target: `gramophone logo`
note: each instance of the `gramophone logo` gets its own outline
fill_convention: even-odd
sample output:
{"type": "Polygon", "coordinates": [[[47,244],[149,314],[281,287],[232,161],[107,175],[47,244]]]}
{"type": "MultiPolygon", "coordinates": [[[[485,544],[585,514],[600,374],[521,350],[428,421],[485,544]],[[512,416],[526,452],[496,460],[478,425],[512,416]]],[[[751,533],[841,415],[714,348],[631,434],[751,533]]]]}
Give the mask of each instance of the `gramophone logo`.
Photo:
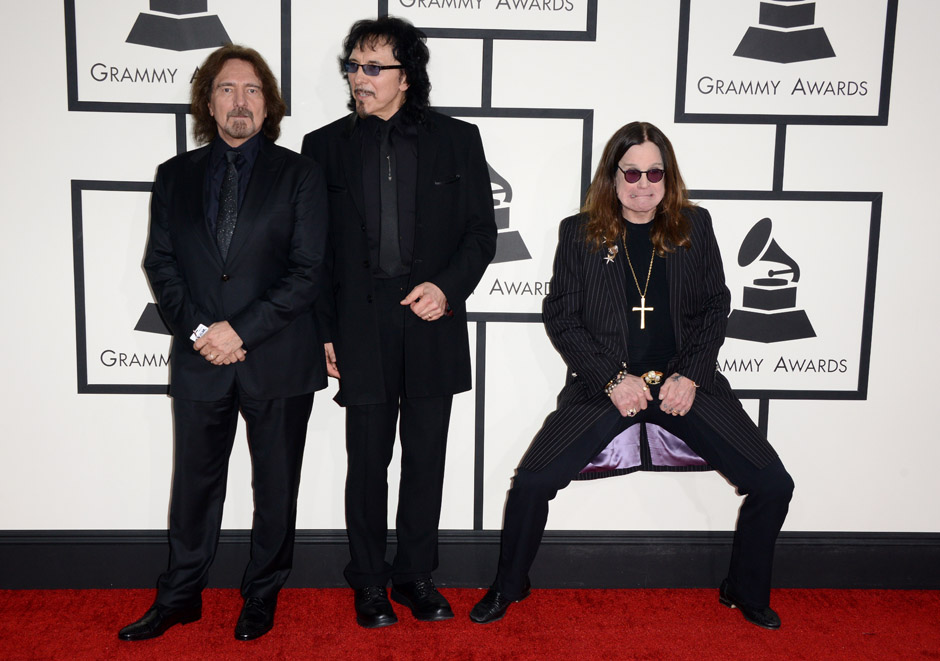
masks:
{"type": "Polygon", "coordinates": [[[127,37],[125,42],[175,51],[185,51],[216,47],[232,42],[230,38],[217,15],[197,15],[208,13],[208,0],[150,0],[150,10],[159,14],[141,12],[127,37]]]}
{"type": "Polygon", "coordinates": [[[738,266],[745,267],[757,262],[783,266],[767,270],[767,277],[756,278],[751,285],[744,287],[741,309],[734,309],[728,319],[727,337],[757,342],[770,343],[814,337],[816,334],[806,312],[796,307],[797,283],[801,277],[798,264],[771,238],[772,222],[770,218],[763,218],[754,225],[745,237],[738,254],[738,266]]]}
{"type": "Polygon", "coordinates": [[[158,334],[171,335],[171,333],[163,320],[158,307],[155,303],[148,303],[145,307],[134,329],[136,331],[154,333],[158,334]]]}
{"type": "Polygon", "coordinates": [[[491,183],[496,225],[498,230],[496,254],[492,263],[516,261],[531,259],[531,256],[519,232],[509,230],[510,204],[512,197],[512,189],[508,181],[493,169],[488,163],[488,167],[491,183]]]}
{"type": "Polygon", "coordinates": [[[759,27],[749,27],[734,53],[734,56],[786,64],[835,57],[835,53],[823,27],[814,27],[816,2],[808,2],[801,0],[766,0],[760,2],[759,27]]]}

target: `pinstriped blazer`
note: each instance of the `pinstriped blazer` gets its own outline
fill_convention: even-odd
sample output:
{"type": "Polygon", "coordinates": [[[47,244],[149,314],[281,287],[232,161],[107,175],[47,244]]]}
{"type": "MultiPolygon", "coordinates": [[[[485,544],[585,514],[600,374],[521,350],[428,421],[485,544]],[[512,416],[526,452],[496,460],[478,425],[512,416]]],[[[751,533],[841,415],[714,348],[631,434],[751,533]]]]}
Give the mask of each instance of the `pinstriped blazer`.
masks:
{"type": "MultiPolygon", "coordinates": [[[[613,406],[603,388],[621,370],[621,362],[630,365],[625,281],[621,270],[605,262],[606,251],[592,251],[585,242],[586,214],[574,215],[561,221],[550,292],[543,301],[543,320],[550,339],[568,367],[565,385],[558,397],[556,410],[548,416],[520,462],[519,468],[534,471],[542,469],[613,406]]],[[[699,384],[693,406],[698,416],[758,468],[765,466],[778,456],[742,407],[724,376],[717,372],[717,356],[724,339],[730,305],[730,294],[724,280],[722,262],[708,211],[694,206],[686,211],[691,223],[691,247],[665,254],[672,322],[678,351],[667,367],[667,374],[678,372],[699,384]]]]}

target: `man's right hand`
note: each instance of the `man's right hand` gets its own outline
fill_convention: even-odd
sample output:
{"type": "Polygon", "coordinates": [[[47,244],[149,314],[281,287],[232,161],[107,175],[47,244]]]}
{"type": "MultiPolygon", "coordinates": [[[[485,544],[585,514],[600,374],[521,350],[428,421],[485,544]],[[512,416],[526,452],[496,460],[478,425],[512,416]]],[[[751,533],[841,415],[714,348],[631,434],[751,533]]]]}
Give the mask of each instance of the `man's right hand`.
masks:
{"type": "Polygon", "coordinates": [[[326,364],[327,372],[329,376],[339,379],[340,375],[337,364],[336,357],[332,343],[325,343],[324,345],[326,364]]]}
{"type": "Polygon", "coordinates": [[[623,417],[633,417],[638,411],[647,409],[647,402],[652,401],[652,397],[648,385],[639,377],[632,375],[627,375],[623,381],[614,388],[610,395],[611,401],[623,417]]]}

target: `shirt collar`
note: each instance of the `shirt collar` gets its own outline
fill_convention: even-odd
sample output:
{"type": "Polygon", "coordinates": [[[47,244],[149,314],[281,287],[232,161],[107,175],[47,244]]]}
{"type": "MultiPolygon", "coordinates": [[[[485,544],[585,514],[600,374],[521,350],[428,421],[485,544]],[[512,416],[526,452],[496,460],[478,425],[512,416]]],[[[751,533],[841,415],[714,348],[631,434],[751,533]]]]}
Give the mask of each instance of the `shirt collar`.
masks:
{"type": "Polygon", "coordinates": [[[253,164],[260,150],[263,135],[261,131],[238,147],[232,147],[225,142],[220,136],[216,136],[212,143],[211,152],[211,162],[216,163],[224,158],[227,151],[235,150],[239,152],[247,162],[253,164]]]}

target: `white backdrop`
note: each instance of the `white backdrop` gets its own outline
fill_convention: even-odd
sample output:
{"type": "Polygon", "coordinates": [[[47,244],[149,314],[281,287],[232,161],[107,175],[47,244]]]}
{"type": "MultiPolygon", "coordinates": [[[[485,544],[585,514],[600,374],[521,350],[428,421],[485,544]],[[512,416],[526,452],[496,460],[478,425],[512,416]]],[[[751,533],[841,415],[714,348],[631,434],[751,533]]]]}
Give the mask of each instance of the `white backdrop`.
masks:
{"type": "MultiPolygon", "coordinates": [[[[935,72],[940,5],[932,0],[900,0],[890,90],[880,90],[880,55],[858,49],[857,40],[884,40],[885,1],[818,0],[815,23],[825,28],[837,56],[814,70],[822,78],[869,81],[866,99],[782,100],[687,97],[685,122],[676,123],[681,1],[597,0],[596,38],[570,39],[547,31],[585,31],[587,0],[560,1],[555,15],[548,9],[497,9],[471,16],[467,3],[426,2],[425,14],[407,14],[414,0],[389,0],[388,10],[442,27],[510,30],[542,30],[542,37],[483,39],[472,34],[430,38],[433,104],[473,110],[489,103],[496,111],[477,118],[491,166],[512,185],[508,231],[518,232],[532,258],[491,265],[470,304],[478,312],[538,312],[541,299],[534,285],[548,281],[558,221],[578,208],[586,134],[591,172],[609,135],[625,122],[641,118],[661,126],[674,142],[687,184],[693,191],[772,191],[778,140],[774,123],[711,123],[696,115],[753,113],[878,116],[880,95],[890,94],[886,126],[786,121],[781,191],[880,194],[880,232],[872,232],[872,202],[768,203],[702,199],[713,212],[735,303],[750,278],[735,262],[742,238],[761,215],[774,216],[774,238],[802,267],[797,305],[808,314],[819,337],[751,347],[767,358],[846,359],[849,373],[803,375],[780,384],[745,373],[728,375],[739,389],[788,389],[769,400],[769,436],[797,482],[786,531],[940,531],[940,489],[935,475],[940,449],[932,415],[940,395],[936,253],[940,232],[930,204],[940,175],[938,134],[931,122],[940,98],[935,72]],[[594,111],[537,118],[497,111],[509,108],[594,111]],[[855,399],[799,399],[801,391],[855,392],[855,399]],[[870,361],[863,341],[866,283],[870,290],[870,361]],[[868,364],[868,392],[859,394],[859,371],[868,364]],[[487,48],[492,48],[491,88],[486,85],[487,48]]],[[[146,233],[146,191],[112,182],[150,183],[157,164],[176,154],[177,126],[173,111],[139,112],[139,108],[69,108],[66,13],[62,1],[3,2],[0,46],[5,66],[0,191],[4,239],[0,246],[3,308],[0,464],[0,530],[165,528],[173,447],[169,398],[158,394],[79,393],[80,384],[160,384],[159,367],[139,364],[165,353],[166,336],[132,330],[150,298],[140,266],[146,233]],[[80,272],[75,269],[76,244],[83,248],[80,272]],[[127,366],[109,365],[125,352],[127,366]]],[[[564,369],[539,324],[487,322],[483,526],[498,529],[509,477],[563,383],[564,369]]],[[[591,530],[729,530],[735,523],[737,497],[721,477],[708,474],[644,474],[572,485],[554,501],[549,528],[591,530]]],[[[345,113],[346,89],[336,69],[341,40],[352,21],[378,12],[376,0],[296,1],[290,4],[290,116],[284,120],[281,144],[297,150],[305,133],[345,113]]],[[[332,402],[333,387],[316,396],[307,443],[297,526],[310,529],[343,528],[342,490],[345,465],[342,410],[332,402]]],[[[707,28],[735,40],[758,21],[757,0],[692,0],[687,79],[692,87],[701,77],[782,78],[781,89],[792,89],[793,65],[735,59],[710,50],[707,28]]],[[[120,82],[91,84],[88,49],[150,10],[147,0],[77,1],[79,100],[119,102],[128,98],[120,82]]],[[[472,529],[475,395],[456,397],[449,445],[442,529],[472,529]]],[[[279,21],[228,18],[237,3],[277,12],[281,2],[233,3],[209,0],[235,41],[257,47],[280,70],[279,21]]],[[[243,434],[232,457],[224,526],[250,528],[250,470],[243,434]]],[[[129,52],[121,34],[105,64],[112,66],[129,52]]],[[[150,48],[137,66],[174,53],[150,48]]],[[[397,470],[390,472],[390,499],[395,502],[397,470]]],[[[757,420],[756,400],[744,404],[757,420]]]]}

